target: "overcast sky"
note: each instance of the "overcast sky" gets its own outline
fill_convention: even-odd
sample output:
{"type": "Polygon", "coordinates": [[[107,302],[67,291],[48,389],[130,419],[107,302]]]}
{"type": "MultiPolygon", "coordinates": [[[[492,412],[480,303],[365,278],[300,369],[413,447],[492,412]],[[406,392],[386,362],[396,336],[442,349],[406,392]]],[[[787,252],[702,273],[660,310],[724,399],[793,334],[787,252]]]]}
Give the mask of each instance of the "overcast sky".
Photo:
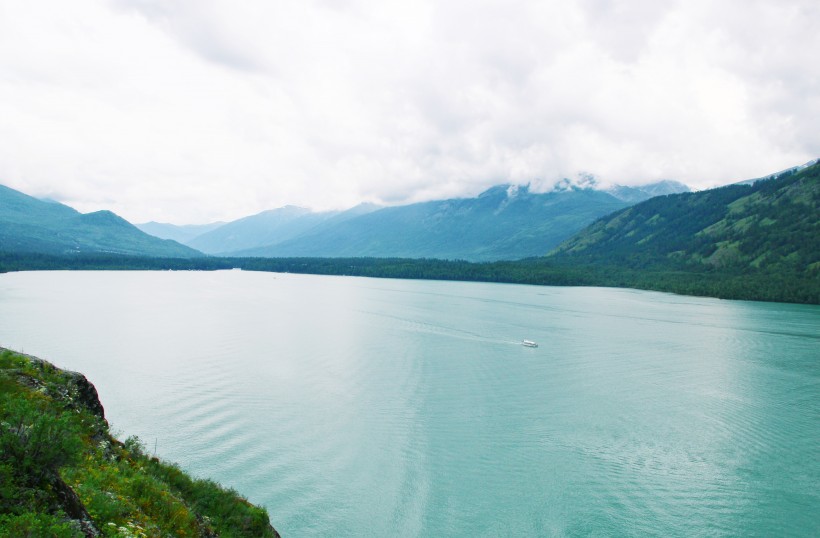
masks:
{"type": "Polygon", "coordinates": [[[763,175],[820,157],[820,5],[817,0],[562,0],[558,1],[392,0],[0,0],[0,183],[36,196],[48,196],[84,211],[110,209],[135,223],[153,220],[182,224],[231,219],[288,204],[324,209],[349,207],[363,201],[392,204],[476,194],[495,183],[529,183],[543,191],[562,178],[591,172],[603,183],[637,184],[666,177],[704,188],[763,175]]]}

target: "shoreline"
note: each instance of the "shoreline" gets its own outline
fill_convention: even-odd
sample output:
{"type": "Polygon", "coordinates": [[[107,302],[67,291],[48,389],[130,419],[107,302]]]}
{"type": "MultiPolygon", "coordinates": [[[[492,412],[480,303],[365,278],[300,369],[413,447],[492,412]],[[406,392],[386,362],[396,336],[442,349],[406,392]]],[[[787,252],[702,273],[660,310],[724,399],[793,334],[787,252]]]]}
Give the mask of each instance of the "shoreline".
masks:
{"type": "Polygon", "coordinates": [[[732,273],[704,270],[633,269],[624,267],[550,261],[539,258],[521,260],[477,263],[455,260],[388,258],[226,258],[210,257],[191,259],[147,258],[107,255],[58,256],[41,254],[0,254],[0,273],[6,272],[62,270],[189,270],[208,271],[236,269],[265,272],[364,277],[538,285],[547,286],[607,287],[671,293],[681,295],[722,299],[820,305],[820,278],[802,275],[764,272],[732,273]]]}

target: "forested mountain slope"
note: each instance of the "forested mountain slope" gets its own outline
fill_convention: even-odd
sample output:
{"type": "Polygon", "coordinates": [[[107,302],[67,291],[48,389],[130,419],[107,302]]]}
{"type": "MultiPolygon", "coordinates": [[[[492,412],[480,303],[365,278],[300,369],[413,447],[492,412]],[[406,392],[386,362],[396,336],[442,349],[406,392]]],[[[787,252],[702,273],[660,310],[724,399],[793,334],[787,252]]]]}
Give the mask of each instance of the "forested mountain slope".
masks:
{"type": "Polygon", "coordinates": [[[7,252],[61,254],[98,253],[109,253],[158,257],[191,257],[202,256],[200,252],[170,240],[164,240],[148,235],[110,211],[101,211],[84,214],[62,204],[40,200],[10,188],[0,185],[0,251],[7,252]]]}
{"type": "Polygon", "coordinates": [[[774,177],[749,184],[738,184],[696,193],[676,194],[654,198],[604,217],[562,244],[552,253],[551,257],[596,263],[616,264],[633,268],[708,269],[739,274],[765,272],[790,274],[800,277],[820,276],[820,163],[805,168],[790,170],[774,177]]]}

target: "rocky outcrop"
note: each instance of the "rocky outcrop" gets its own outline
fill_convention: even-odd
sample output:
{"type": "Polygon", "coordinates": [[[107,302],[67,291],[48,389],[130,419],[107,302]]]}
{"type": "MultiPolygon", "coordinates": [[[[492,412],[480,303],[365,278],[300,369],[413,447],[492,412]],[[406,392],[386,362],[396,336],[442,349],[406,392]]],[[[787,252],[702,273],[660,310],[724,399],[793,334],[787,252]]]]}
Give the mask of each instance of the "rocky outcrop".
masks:
{"type": "MultiPolygon", "coordinates": [[[[18,372],[18,379],[21,383],[33,389],[42,391],[61,402],[68,408],[77,410],[84,409],[90,412],[95,416],[105,421],[105,412],[95,386],[81,373],[61,369],[47,361],[31,355],[14,352],[18,355],[26,358],[36,368],[49,376],[59,376],[59,383],[44,381],[42,377],[29,375],[24,372],[18,372]]],[[[11,351],[0,346],[0,352],[11,351]]]]}
{"type": "Polygon", "coordinates": [[[101,419],[105,419],[104,412],[104,408],[100,400],[95,386],[82,374],[70,371],[64,371],[69,378],[68,387],[69,394],[73,397],[73,401],[78,405],[83,406],[101,419]]]}
{"type": "MultiPolygon", "coordinates": [[[[0,462],[11,481],[0,500],[0,514],[8,507],[19,513],[39,513],[57,517],[83,535],[92,538],[102,536],[100,528],[114,524],[107,519],[98,521],[89,514],[94,512],[93,495],[106,495],[123,500],[122,514],[128,514],[136,504],[127,500],[130,489],[122,483],[107,482],[105,487],[89,496],[89,485],[75,473],[72,479],[72,466],[81,465],[89,472],[97,472],[89,469],[110,468],[111,462],[126,462],[124,469],[160,489],[147,489],[138,493],[142,502],[159,505],[172,497],[176,507],[183,512],[189,511],[195,522],[186,527],[185,534],[210,538],[222,535],[279,537],[278,533],[270,524],[266,510],[254,506],[231,490],[226,490],[211,482],[193,479],[177,468],[145,454],[139,441],[122,443],[111,436],[103,407],[95,387],[83,374],[60,369],[46,360],[0,348],[0,381],[14,380],[19,386],[5,384],[9,391],[4,397],[7,413],[0,407],[0,434],[7,433],[0,447],[0,462]],[[78,439],[74,458],[61,457],[68,452],[56,449],[54,459],[27,466],[22,463],[31,455],[39,454],[45,438],[57,444],[67,439],[78,439]],[[74,427],[65,427],[61,416],[79,417],[74,427]],[[160,497],[147,499],[151,491],[164,492],[160,497]],[[51,416],[44,425],[38,422],[38,416],[51,416]],[[27,499],[38,498],[38,506],[30,506],[27,499]],[[32,437],[31,430],[43,434],[42,438],[32,437]],[[240,513],[239,519],[230,519],[240,513]],[[83,499],[93,504],[85,505],[83,499]]],[[[140,511],[129,516],[126,522],[133,517],[147,521],[152,533],[171,535],[176,533],[165,529],[174,522],[143,519],[149,516],[140,511]]],[[[0,520],[0,535],[4,535],[4,525],[0,520]]]]}
{"type": "Polygon", "coordinates": [[[101,532],[94,524],[88,512],[76,492],[58,476],[52,481],[52,487],[56,497],[60,503],[60,507],[68,517],[72,519],[87,538],[95,538],[101,536],[101,532]]]}

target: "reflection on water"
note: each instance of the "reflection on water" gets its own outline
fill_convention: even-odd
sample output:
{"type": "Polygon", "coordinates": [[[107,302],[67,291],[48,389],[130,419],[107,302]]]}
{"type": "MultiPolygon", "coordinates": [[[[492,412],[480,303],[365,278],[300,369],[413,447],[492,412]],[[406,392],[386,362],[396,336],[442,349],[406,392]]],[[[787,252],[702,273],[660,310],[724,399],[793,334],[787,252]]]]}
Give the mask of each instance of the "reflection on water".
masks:
{"type": "Polygon", "coordinates": [[[0,274],[0,343],[84,372],[97,385],[109,419],[126,435],[138,434],[162,456],[233,487],[269,509],[273,523],[285,535],[417,536],[626,535],[814,535],[820,526],[820,457],[820,311],[819,307],[722,301],[625,290],[386,280],[231,272],[65,272],[0,274]],[[524,338],[539,341],[537,350],[519,345],[524,338]]]}

